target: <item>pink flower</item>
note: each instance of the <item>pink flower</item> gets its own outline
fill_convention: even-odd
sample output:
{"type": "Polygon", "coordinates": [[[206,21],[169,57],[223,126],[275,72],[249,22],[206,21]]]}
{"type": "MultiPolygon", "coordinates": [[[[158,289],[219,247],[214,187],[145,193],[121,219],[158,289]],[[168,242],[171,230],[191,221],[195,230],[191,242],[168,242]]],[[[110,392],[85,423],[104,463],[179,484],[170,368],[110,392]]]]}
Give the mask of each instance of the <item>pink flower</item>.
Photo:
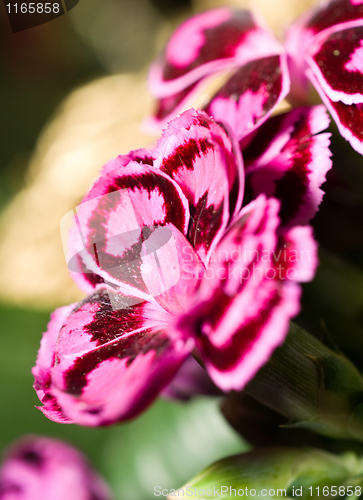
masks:
{"type": "Polygon", "coordinates": [[[66,498],[70,500],[87,500],[91,498],[96,500],[111,500],[111,495],[106,484],[90,467],[84,456],[70,446],[54,439],[32,436],[28,436],[15,443],[7,452],[5,460],[0,469],[0,500],[62,500],[66,498]]]}
{"type": "Polygon", "coordinates": [[[158,100],[155,114],[147,123],[148,129],[160,129],[183,108],[212,78],[229,71],[234,71],[227,81],[204,106],[205,111],[216,120],[223,123],[233,131],[239,141],[266,121],[279,103],[286,97],[296,104],[308,104],[311,100],[309,95],[313,85],[336,122],[340,132],[356,151],[363,153],[363,3],[359,0],[331,0],[303,15],[288,31],[285,47],[281,45],[267,29],[247,11],[224,8],[208,11],[190,18],[175,31],[162,54],[152,65],[149,75],[149,86],[151,94],[158,100]]]}
{"type": "Polygon", "coordinates": [[[322,195],[319,187],[330,164],[327,135],[315,135],[328,123],[324,108],[298,109],[282,117],[266,130],[262,144],[258,130],[240,145],[224,129],[202,111],[188,110],[169,124],[153,151],[139,150],[110,161],[76,212],[76,221],[70,233],[69,266],[78,285],[89,295],[82,302],[58,309],[53,315],[42,341],[36,365],[33,369],[36,390],[43,405],[40,409],[51,420],[91,426],[105,425],[134,417],[148,406],[170,382],[193,350],[202,360],[214,383],[224,391],[241,390],[285,338],[290,320],[299,310],[300,282],[312,280],[317,263],[315,244],[310,226],[296,226],[295,221],[306,223],[316,210],[322,195]],[[252,201],[243,206],[244,176],[240,147],[245,153],[248,192],[252,201]],[[267,182],[258,187],[258,175],[264,171],[267,182]]]}
{"type": "Polygon", "coordinates": [[[211,78],[223,72],[234,71],[232,75],[206,106],[205,110],[216,120],[222,122],[230,127],[239,140],[260,125],[270,116],[274,109],[289,93],[290,83],[285,50],[270,31],[265,28],[249,11],[220,8],[196,15],[184,22],[173,34],[164,52],[151,67],[149,75],[149,88],[152,95],[158,99],[157,109],[154,117],[147,122],[148,129],[162,129],[170,119],[176,116],[189,100],[209,82],[211,78]]]}

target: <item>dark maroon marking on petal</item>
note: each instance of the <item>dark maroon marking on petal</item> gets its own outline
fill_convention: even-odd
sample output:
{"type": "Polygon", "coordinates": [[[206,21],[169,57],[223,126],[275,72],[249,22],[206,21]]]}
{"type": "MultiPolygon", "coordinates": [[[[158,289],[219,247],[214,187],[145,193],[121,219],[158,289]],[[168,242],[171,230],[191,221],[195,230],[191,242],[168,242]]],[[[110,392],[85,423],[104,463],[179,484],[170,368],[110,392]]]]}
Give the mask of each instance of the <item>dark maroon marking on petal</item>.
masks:
{"type": "Polygon", "coordinates": [[[303,163],[300,164],[294,161],[294,167],[287,172],[281,180],[277,181],[275,195],[281,202],[281,208],[279,214],[283,226],[285,224],[297,214],[302,203],[308,188],[308,173],[310,172],[303,163]]]}
{"type": "Polygon", "coordinates": [[[129,296],[122,296],[116,293],[109,291],[97,291],[90,296],[83,300],[73,312],[77,312],[87,303],[99,305],[98,311],[94,314],[94,319],[82,328],[92,336],[92,340],[98,347],[126,334],[142,327],[145,319],[144,312],[145,301],[135,304],[135,297],[129,296]],[[114,311],[108,294],[113,294],[118,302],[122,302],[123,307],[114,311]]]}
{"type": "Polygon", "coordinates": [[[214,239],[222,224],[223,215],[224,201],[222,200],[221,204],[217,207],[212,204],[206,207],[208,199],[208,191],[206,191],[202,197],[200,197],[196,206],[190,205],[190,211],[191,217],[188,232],[188,239],[192,245],[196,250],[203,246],[208,251],[214,239]]]}
{"type": "Polygon", "coordinates": [[[288,279],[288,270],[295,268],[296,254],[292,254],[291,251],[296,251],[295,245],[284,237],[283,236],[279,238],[278,244],[274,256],[274,267],[279,270],[278,279],[284,280],[288,279]]]}
{"type": "MultiPolygon", "coordinates": [[[[263,107],[264,114],[274,106],[280,96],[282,88],[282,73],[280,65],[280,56],[272,56],[253,61],[245,65],[236,72],[214,96],[212,100],[218,97],[228,99],[232,99],[238,102],[240,97],[249,90],[256,93],[263,87],[268,91],[263,107]]],[[[210,114],[210,106],[207,106],[206,112],[210,114]]],[[[259,118],[258,116],[255,121],[259,118]]]]}
{"type": "Polygon", "coordinates": [[[63,415],[62,410],[55,397],[50,394],[45,394],[41,401],[44,405],[45,408],[53,411],[58,413],[59,416],[62,417],[65,422],[69,420],[63,415]]]}
{"type": "Polygon", "coordinates": [[[197,140],[193,139],[189,139],[175,149],[173,154],[163,159],[160,170],[167,174],[173,178],[180,168],[181,169],[185,168],[188,170],[193,171],[194,167],[193,163],[196,158],[200,158],[208,152],[208,150],[215,148],[207,139],[201,139],[197,140]]]}
{"type": "MultiPolygon", "coordinates": [[[[35,378],[33,386],[36,391],[40,390],[44,390],[44,391],[50,387],[51,383],[51,377],[49,372],[44,376],[43,376],[39,379],[35,377],[33,378],[35,378]]],[[[51,367],[54,366],[55,360],[55,353],[53,356],[53,360],[51,366],[51,367]]]]}
{"type": "Polygon", "coordinates": [[[262,83],[266,82],[269,90],[277,84],[276,90],[278,94],[281,90],[281,77],[280,56],[274,56],[262,58],[248,63],[238,70],[217,93],[218,96],[235,99],[238,100],[240,94],[248,90],[256,92],[260,89],[262,83]]]}
{"type": "MultiPolygon", "coordinates": [[[[142,277],[140,266],[142,261],[141,255],[142,245],[142,233],[140,228],[140,235],[136,242],[128,248],[124,250],[123,255],[118,257],[108,254],[106,250],[106,246],[109,240],[119,237],[122,239],[122,235],[117,235],[107,239],[106,237],[105,218],[105,214],[111,213],[116,202],[107,197],[102,197],[88,224],[90,231],[90,239],[97,241],[98,256],[101,263],[101,269],[106,270],[111,269],[112,275],[123,282],[133,286],[144,292],[148,291],[142,277]]],[[[121,240],[120,249],[124,248],[121,240]]]]}
{"type": "Polygon", "coordinates": [[[244,232],[249,216],[250,218],[251,212],[246,214],[241,218],[232,226],[231,231],[237,229],[235,232],[234,238],[234,242],[237,246],[241,244],[242,243],[245,236],[244,232]]]}
{"type": "Polygon", "coordinates": [[[186,97],[187,95],[191,93],[196,86],[200,83],[200,79],[185,89],[171,96],[165,97],[157,101],[157,107],[156,111],[153,115],[159,120],[163,120],[168,116],[173,113],[173,112],[182,102],[186,97]]]}
{"type": "Polygon", "coordinates": [[[120,177],[114,180],[114,186],[110,187],[108,191],[109,193],[119,189],[128,189],[133,191],[146,189],[150,195],[153,191],[159,191],[164,200],[164,205],[166,213],[165,219],[162,221],[155,221],[154,224],[160,224],[173,223],[179,230],[183,232],[185,221],[185,210],[179,194],[174,186],[166,179],[151,172],[132,176],[133,175],[120,177]]]}
{"type": "Polygon", "coordinates": [[[208,28],[202,31],[205,39],[205,42],[200,49],[198,56],[188,66],[178,67],[166,61],[163,72],[163,78],[167,81],[175,79],[204,64],[216,60],[230,58],[234,56],[236,48],[242,43],[244,39],[251,30],[256,29],[255,24],[250,14],[246,11],[235,11],[231,19],[222,23],[218,26],[212,28],[208,28]]]}
{"type": "Polygon", "coordinates": [[[238,172],[231,186],[230,185],[229,200],[229,211],[231,217],[234,213],[240,189],[240,178],[238,172]]]}
{"type": "Polygon", "coordinates": [[[240,143],[244,164],[246,169],[267,151],[271,144],[278,134],[282,124],[287,114],[283,113],[270,118],[257,129],[255,132],[243,139],[240,143]],[[253,137],[251,141],[251,136],[253,137]]]}
{"type": "Polygon", "coordinates": [[[97,265],[98,266],[100,265],[99,261],[99,257],[98,256],[96,244],[95,243],[92,245],[95,258],[97,265]]]}
{"type": "Polygon", "coordinates": [[[256,198],[251,182],[252,176],[248,175],[245,178],[244,196],[243,201],[243,207],[247,205],[256,198]]]}
{"type": "Polygon", "coordinates": [[[66,392],[75,396],[80,396],[84,387],[87,385],[87,375],[95,369],[104,361],[112,359],[127,359],[127,366],[129,366],[137,356],[146,354],[153,349],[158,357],[166,350],[170,343],[169,339],[164,332],[156,332],[149,329],[121,339],[111,344],[104,345],[76,359],[73,366],[66,371],[64,377],[66,392]]]}
{"type": "Polygon", "coordinates": [[[343,92],[347,94],[363,94],[363,76],[361,72],[357,71],[349,71],[344,67],[350,60],[352,55],[356,49],[361,47],[361,42],[363,39],[363,27],[357,27],[337,32],[330,35],[320,48],[318,53],[314,55],[314,59],[325,79],[333,90],[343,92]]]}
{"type": "MultiPolygon", "coordinates": [[[[144,232],[149,230],[145,225],[140,231],[140,236],[136,242],[123,252],[125,253],[121,257],[116,257],[107,253],[106,248],[107,243],[111,238],[106,238],[105,215],[110,214],[116,207],[117,201],[105,196],[101,198],[97,207],[94,211],[88,225],[90,232],[89,237],[90,241],[97,241],[97,246],[98,256],[102,269],[112,269],[112,275],[121,281],[136,287],[145,292],[149,292],[143,280],[140,268],[142,262],[141,253],[143,240],[148,237],[144,232]],[[127,262],[127,266],[122,264],[127,262]]],[[[155,220],[155,226],[162,226],[168,223],[172,223],[180,230],[184,233],[185,215],[185,209],[179,194],[176,189],[169,180],[152,172],[135,175],[127,175],[114,179],[112,184],[108,188],[107,194],[124,189],[128,189],[132,191],[145,189],[150,194],[154,191],[158,191],[164,200],[165,216],[162,220],[155,220]]],[[[114,238],[122,238],[122,234],[111,237],[114,238]]],[[[145,196],[145,202],[148,203],[148,198],[145,196]]]]}
{"type": "Polygon", "coordinates": [[[136,156],[132,158],[132,161],[134,161],[140,164],[146,164],[152,166],[153,166],[154,160],[154,158],[145,156],[146,157],[140,157],[136,156]]]}
{"type": "Polygon", "coordinates": [[[84,274],[84,278],[94,287],[96,287],[96,285],[104,283],[104,279],[98,275],[90,272],[91,273],[86,273],[84,274]]]}
{"type": "Polygon", "coordinates": [[[340,102],[334,102],[330,101],[330,105],[335,109],[343,126],[349,130],[360,142],[363,142],[363,104],[346,105],[340,102]]]}
{"type": "MultiPolygon", "coordinates": [[[[137,229],[118,235],[113,236],[108,238],[106,242],[118,244],[119,250],[124,249],[122,256],[116,257],[108,254],[102,250],[97,251],[98,264],[102,270],[106,271],[112,267],[112,274],[124,283],[130,284],[144,291],[148,291],[141,276],[140,267],[142,259],[142,244],[147,241],[151,234],[161,226],[143,226],[142,230],[137,229]],[[137,238],[135,243],[125,250],[125,244],[131,233],[133,238],[137,238]]],[[[105,242],[103,241],[97,243],[98,247],[103,247],[105,242]]]]}
{"type": "MultiPolygon", "coordinates": [[[[232,260],[227,260],[222,263],[225,272],[220,280],[220,287],[215,292],[211,301],[207,306],[207,312],[203,316],[203,321],[207,321],[213,330],[217,329],[220,322],[223,318],[236,296],[242,293],[248,282],[248,279],[241,280],[233,296],[225,294],[224,289],[225,284],[229,279],[231,269],[236,268],[236,263],[232,260]]],[[[250,272],[248,275],[252,275],[253,268],[258,262],[258,256],[262,254],[263,249],[261,244],[259,244],[254,255],[254,259],[243,268],[250,272]]],[[[237,245],[243,241],[243,238],[236,238],[237,245]]]]}
{"type": "Polygon", "coordinates": [[[306,26],[311,29],[316,33],[330,27],[338,24],[363,18],[363,5],[352,5],[349,0],[332,0],[327,7],[319,9],[316,14],[312,16],[306,26]]]}
{"type": "Polygon", "coordinates": [[[283,151],[288,150],[293,151],[292,158],[292,165],[282,178],[276,181],[275,197],[281,201],[281,205],[279,215],[282,224],[286,224],[290,220],[297,214],[303,202],[304,197],[308,190],[309,183],[308,176],[311,171],[308,166],[312,160],[311,147],[313,140],[311,137],[310,131],[306,117],[297,124],[295,129],[291,136],[290,140],[282,150],[283,151]]]}
{"type": "MultiPolygon", "coordinates": [[[[257,228],[254,230],[254,234],[257,235],[261,235],[265,232],[267,225],[268,220],[268,216],[266,212],[265,212],[259,223],[257,228]]],[[[241,236],[241,243],[242,241],[242,234],[241,236]]]]}
{"type": "MultiPolygon", "coordinates": [[[[208,190],[199,199],[195,206],[191,201],[189,205],[190,213],[190,219],[188,231],[188,239],[194,247],[196,249],[203,246],[208,250],[214,238],[222,224],[224,201],[217,207],[212,204],[208,206],[208,190]]],[[[175,149],[172,155],[165,158],[162,163],[160,169],[171,177],[174,178],[180,169],[194,170],[194,160],[207,154],[209,150],[213,150],[216,147],[206,139],[189,139],[175,149]]],[[[202,117],[198,117],[198,125],[207,126],[209,129],[209,121],[202,117]]]]}
{"type": "MultiPolygon", "coordinates": [[[[211,343],[207,336],[202,333],[202,319],[199,324],[199,333],[198,337],[203,349],[206,358],[212,362],[215,367],[221,371],[227,371],[233,368],[250,349],[255,341],[264,325],[269,321],[272,312],[281,302],[280,290],[276,290],[256,317],[244,325],[234,333],[229,343],[224,347],[220,346],[216,347],[211,343]]],[[[216,302],[210,308],[218,307],[216,302]]],[[[207,315],[207,321],[209,320],[207,315]]]]}
{"type": "MultiPolygon", "coordinates": [[[[236,173],[233,183],[229,187],[229,212],[231,216],[234,214],[236,205],[238,198],[240,190],[240,175],[238,171],[237,162],[237,158],[234,147],[232,148],[232,152],[227,151],[222,141],[216,139],[224,151],[226,162],[227,160],[228,165],[233,165],[233,169],[236,173]]],[[[231,141],[230,132],[225,125],[221,122],[217,122],[218,124],[224,131],[229,140],[231,141]]],[[[235,147],[238,148],[238,143],[235,147]]]]}
{"type": "Polygon", "coordinates": [[[104,279],[98,275],[90,271],[83,262],[81,258],[81,254],[79,252],[76,256],[72,257],[68,263],[68,268],[72,271],[78,273],[83,274],[84,279],[90,283],[94,289],[98,284],[104,283],[104,279]]]}
{"type": "MultiPolygon", "coordinates": [[[[273,196],[280,200],[281,204],[279,215],[282,224],[286,224],[290,220],[297,214],[303,201],[304,197],[307,192],[309,184],[308,176],[311,171],[308,166],[312,160],[311,147],[313,140],[305,112],[293,123],[294,129],[289,140],[281,150],[281,152],[286,152],[292,160],[291,166],[285,173],[282,178],[275,182],[275,191],[273,196]]],[[[288,113],[284,113],[270,119],[261,126],[255,134],[252,140],[243,152],[244,161],[246,166],[251,166],[256,159],[264,153],[278,135],[281,129],[281,125],[288,113]],[[262,152],[259,155],[260,140],[262,152]]],[[[250,182],[250,177],[247,170],[244,204],[249,202],[256,196],[250,182]]]]}
{"type": "Polygon", "coordinates": [[[27,450],[21,450],[21,453],[16,457],[20,460],[26,463],[26,464],[38,469],[42,468],[42,467],[44,463],[44,459],[39,452],[38,452],[33,449],[29,449],[27,450]]]}
{"type": "MultiPolygon", "coordinates": [[[[210,129],[211,120],[210,120],[199,114],[195,117],[193,121],[193,125],[199,125],[205,128],[210,129]]],[[[190,126],[188,129],[189,130],[190,126]]]]}

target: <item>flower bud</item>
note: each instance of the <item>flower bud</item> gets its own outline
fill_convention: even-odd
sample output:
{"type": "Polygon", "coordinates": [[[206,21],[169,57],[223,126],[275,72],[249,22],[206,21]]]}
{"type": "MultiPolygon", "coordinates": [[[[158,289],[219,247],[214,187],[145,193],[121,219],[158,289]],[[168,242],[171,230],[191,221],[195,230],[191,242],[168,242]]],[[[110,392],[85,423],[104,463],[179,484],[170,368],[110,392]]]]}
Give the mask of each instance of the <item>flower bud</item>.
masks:
{"type": "Polygon", "coordinates": [[[91,469],[84,456],[70,446],[57,440],[34,436],[28,436],[15,443],[6,454],[4,462],[0,469],[0,500],[59,500],[63,499],[72,500],[110,500],[111,496],[107,487],[103,480],[91,469]]]}
{"type": "Polygon", "coordinates": [[[178,498],[178,494],[182,497],[181,490],[184,490],[184,495],[190,498],[218,498],[261,497],[265,499],[278,498],[298,498],[305,499],[318,498],[322,496],[330,496],[330,491],[338,488],[344,484],[345,493],[349,484],[350,490],[358,494],[361,488],[362,477],[352,477],[362,473],[362,462],[351,453],[338,456],[313,448],[302,449],[286,448],[269,448],[267,449],[257,449],[247,453],[226,458],[214,463],[203,471],[185,486],[174,492],[170,492],[168,499],[178,498]]]}
{"type": "Polygon", "coordinates": [[[310,335],[295,324],[291,324],[289,334],[284,344],[277,349],[267,364],[262,367],[255,377],[245,388],[246,393],[258,401],[289,419],[289,427],[299,427],[309,429],[325,436],[340,439],[351,439],[363,441],[363,377],[357,369],[343,354],[335,352],[310,335]]]}

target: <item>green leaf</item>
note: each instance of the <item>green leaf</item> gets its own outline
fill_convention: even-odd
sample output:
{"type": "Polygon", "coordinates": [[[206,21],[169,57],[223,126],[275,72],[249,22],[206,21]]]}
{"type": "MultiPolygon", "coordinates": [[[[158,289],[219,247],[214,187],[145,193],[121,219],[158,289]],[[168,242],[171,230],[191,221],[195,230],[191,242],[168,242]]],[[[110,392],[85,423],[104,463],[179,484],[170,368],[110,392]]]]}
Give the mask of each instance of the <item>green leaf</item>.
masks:
{"type": "Polygon", "coordinates": [[[264,405],[286,417],[289,421],[289,426],[306,428],[325,436],[340,439],[353,439],[363,442],[363,377],[354,365],[342,354],[334,351],[296,325],[291,323],[289,334],[284,344],[276,350],[269,361],[246,387],[245,392],[264,405]]]}
{"type": "MultiPolygon", "coordinates": [[[[323,497],[323,487],[328,487],[330,492],[330,486],[353,485],[360,485],[362,480],[359,476],[362,472],[362,462],[350,452],[339,456],[315,449],[273,448],[255,450],[251,452],[231,457],[218,461],[203,471],[183,487],[184,495],[190,498],[208,498],[215,497],[227,499],[239,497],[260,497],[268,500],[272,498],[310,499],[323,497]],[[317,486],[320,490],[318,494],[317,486]]],[[[170,492],[168,499],[178,498],[176,493],[170,492]]],[[[332,498],[330,494],[324,496],[332,498]]]]}

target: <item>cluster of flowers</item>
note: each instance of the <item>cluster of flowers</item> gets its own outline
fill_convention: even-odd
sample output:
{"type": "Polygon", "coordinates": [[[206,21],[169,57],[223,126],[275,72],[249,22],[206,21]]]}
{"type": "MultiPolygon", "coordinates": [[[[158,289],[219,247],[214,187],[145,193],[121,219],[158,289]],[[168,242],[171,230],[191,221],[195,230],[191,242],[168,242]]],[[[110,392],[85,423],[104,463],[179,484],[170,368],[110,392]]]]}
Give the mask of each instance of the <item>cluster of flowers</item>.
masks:
{"type": "Polygon", "coordinates": [[[301,107],[270,117],[278,104],[288,95],[301,101],[309,96],[309,81],[315,86],[343,134],[356,150],[363,152],[362,114],[363,28],[363,0],[334,0],[298,21],[289,31],[285,48],[248,12],[223,8],[199,14],[185,22],[173,35],[160,59],[150,68],[150,90],[159,100],[157,112],[150,122],[154,127],[166,127],[153,150],[136,150],[107,162],[94,186],[76,210],[75,221],[69,235],[69,266],[75,282],[89,295],[81,302],[55,310],[45,333],[33,372],[42,412],[53,421],[91,426],[106,425],[136,416],[161,393],[176,384],[193,353],[221,391],[242,390],[288,333],[289,320],[299,312],[300,283],[312,279],[317,265],[316,247],[309,222],[315,215],[324,193],[320,188],[331,165],[328,133],[321,133],[330,124],[324,105],[301,107]],[[202,111],[190,109],[175,118],[181,106],[212,76],[231,69],[235,71],[202,111]],[[241,275],[239,271],[259,268],[260,272],[241,275]],[[306,259],[290,258],[304,252],[310,256],[306,259]],[[262,255],[276,256],[267,261],[262,255]]]}

